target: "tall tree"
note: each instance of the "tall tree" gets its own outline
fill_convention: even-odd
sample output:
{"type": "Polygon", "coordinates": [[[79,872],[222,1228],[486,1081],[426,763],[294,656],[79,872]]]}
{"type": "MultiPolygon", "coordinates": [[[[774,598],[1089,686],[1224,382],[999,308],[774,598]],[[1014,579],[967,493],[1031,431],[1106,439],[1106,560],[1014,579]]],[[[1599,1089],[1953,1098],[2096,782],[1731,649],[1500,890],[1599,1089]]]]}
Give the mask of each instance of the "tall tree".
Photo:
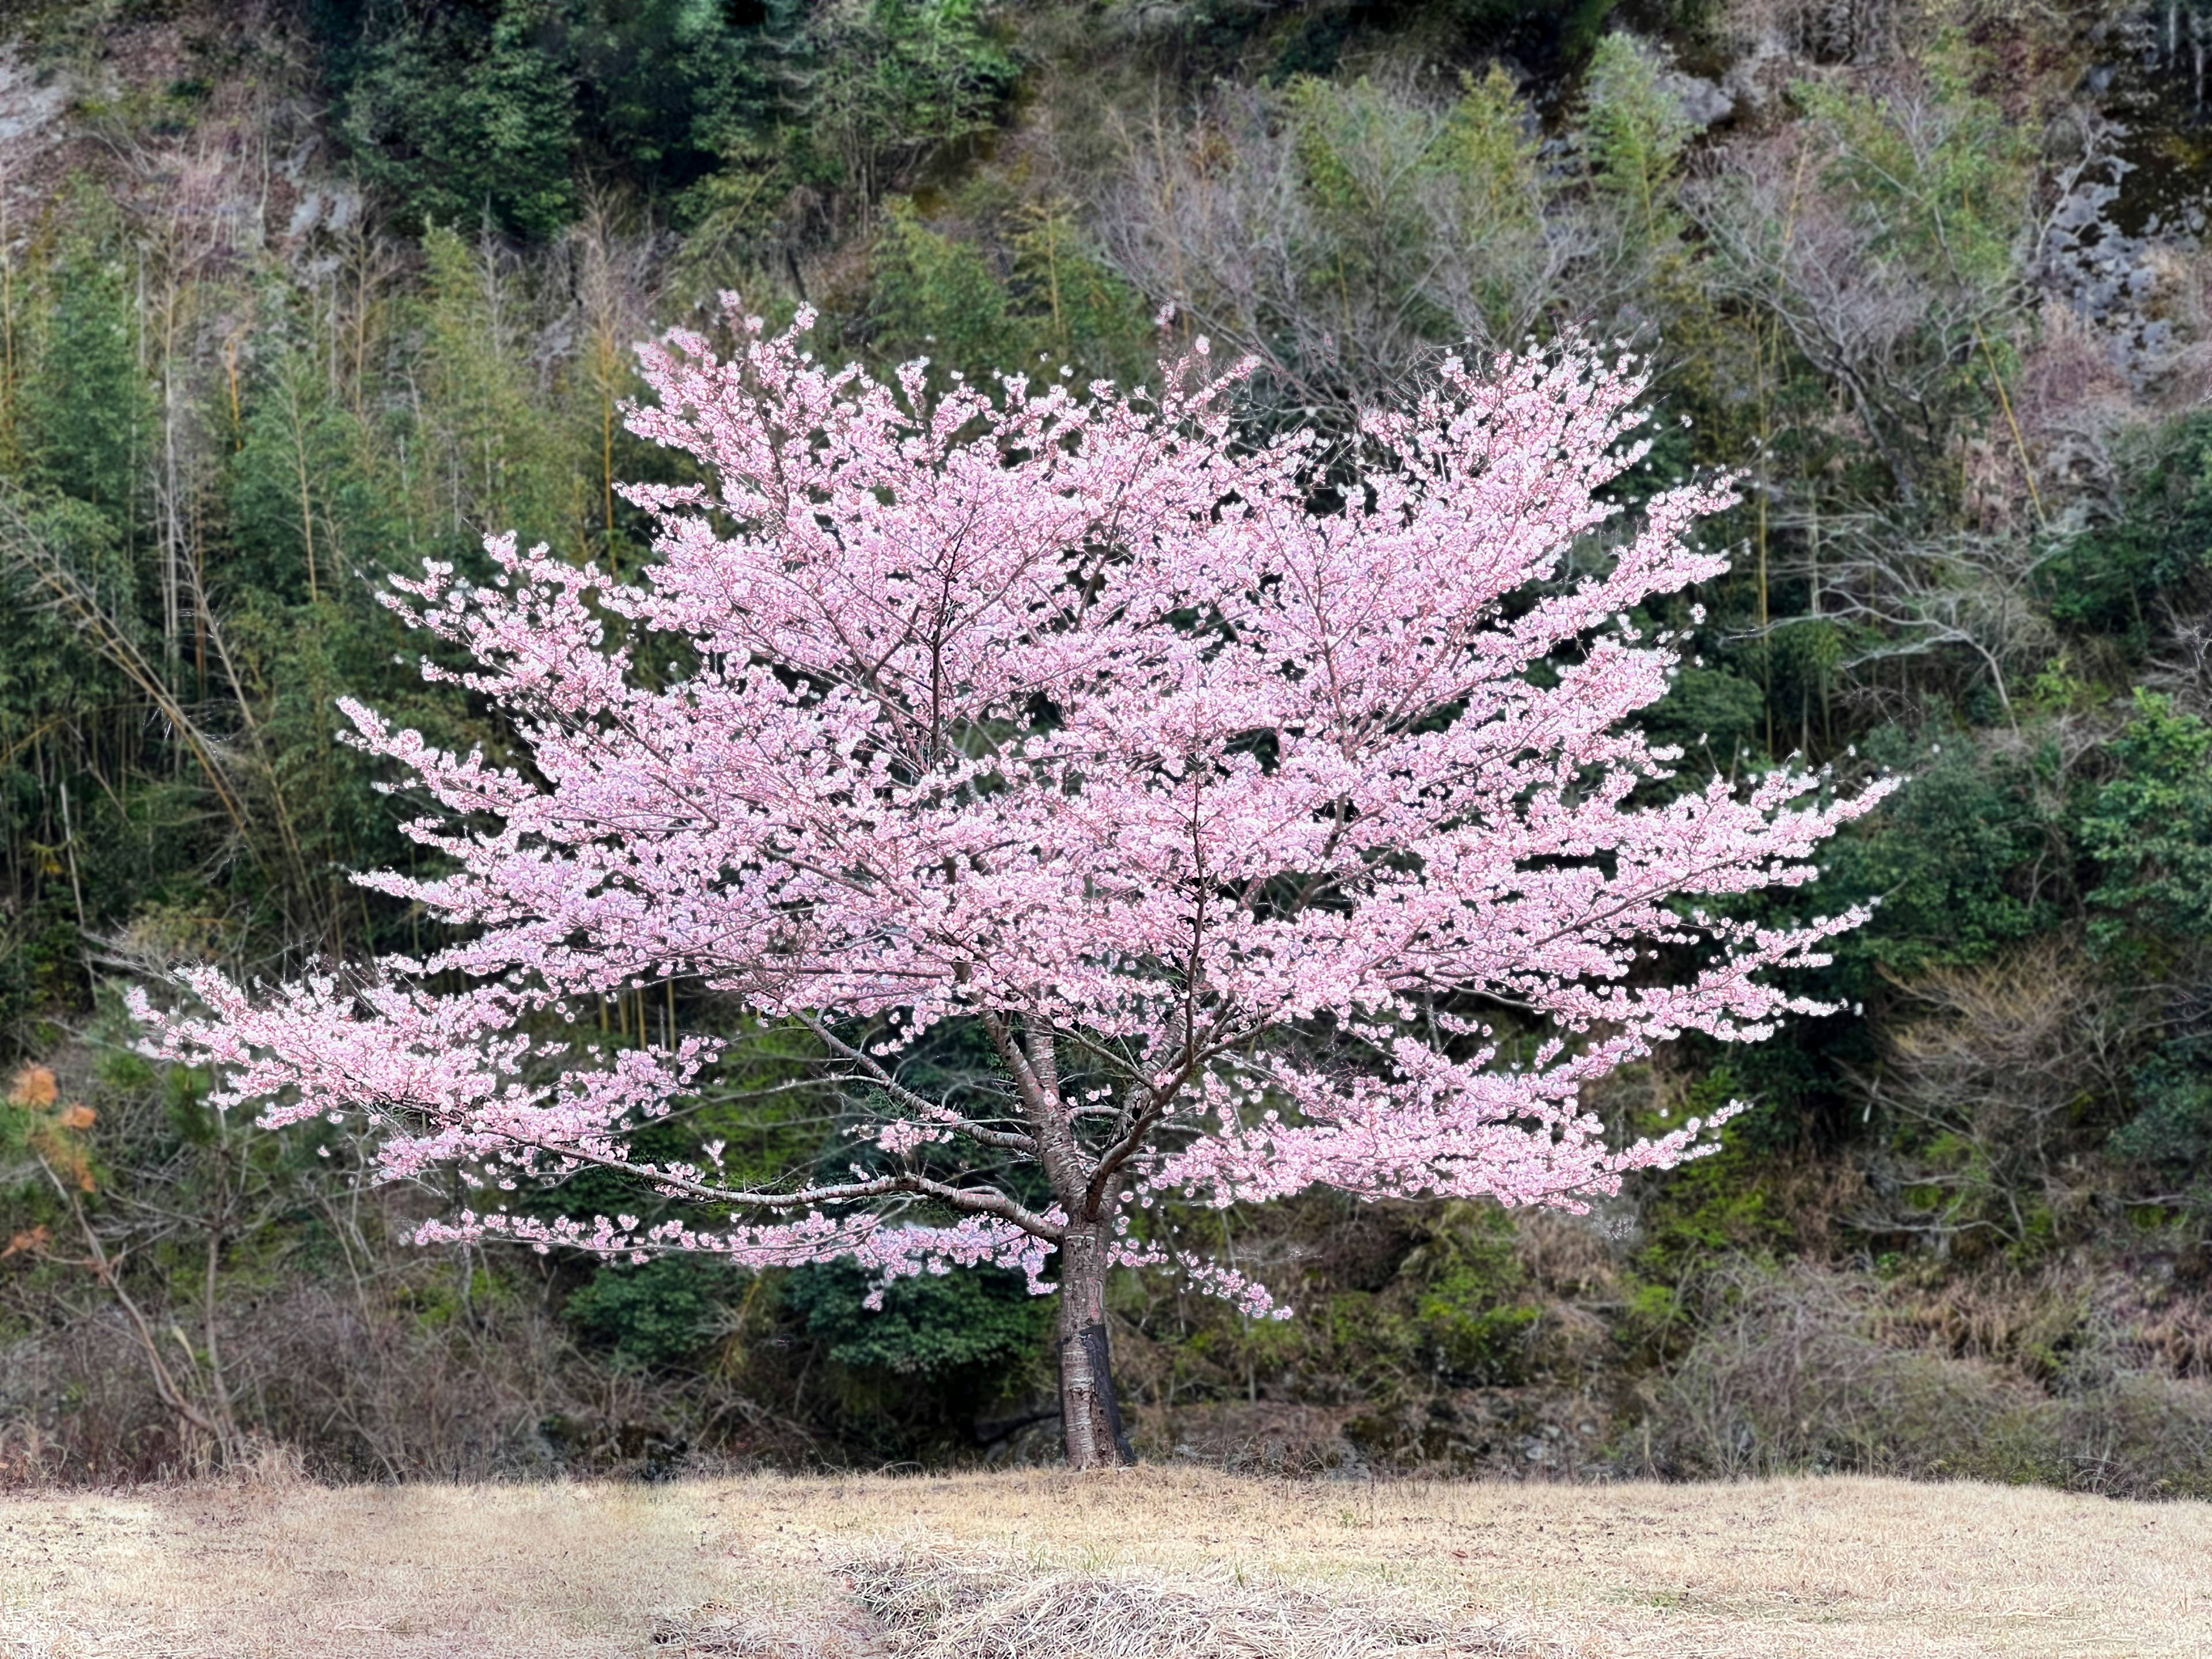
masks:
{"type": "Polygon", "coordinates": [[[1357,449],[1330,461],[1307,435],[1244,442],[1200,346],[1148,398],[1006,380],[933,398],[918,362],[890,386],[811,362],[801,321],[779,338],[751,319],[733,362],[680,331],[646,355],[657,404],[632,416],[640,434],[694,456],[712,483],[628,492],[658,522],[657,559],[636,582],[495,541],[496,583],[478,587],[435,563],[394,603],[473,664],[459,679],[505,713],[528,768],[441,751],[349,702],[357,742],[394,762],[445,811],[411,827],[448,873],[363,877],[465,932],[447,950],[253,994],[209,968],[183,975],[202,1009],[165,1016],[138,998],[161,1053],[224,1071],[218,1103],[264,1105],[266,1123],[367,1114],[389,1178],[446,1167],[488,1195],[596,1167],[677,1206],[659,1221],[465,1210],[422,1239],[504,1237],[622,1255],[702,1249],[757,1266],[857,1257],[882,1279],[986,1262],[1057,1274],[1065,1448],[1079,1468],[1127,1456],[1108,1370],[1104,1290],[1112,1265],[1172,1266],[1259,1312],[1265,1288],[1180,1249],[1156,1200],[1263,1200],[1324,1185],[1365,1197],[1455,1195],[1570,1206],[1710,1146],[1706,1123],[1614,1148],[1578,1091],[1682,1030],[1747,1039],[1802,1002],[1761,975],[1810,963],[1857,915],[1766,928],[1731,916],[1733,896],[1811,878],[1810,850],[1881,792],[1825,803],[1802,774],[1663,788],[1677,758],[1622,725],[1665,693],[1675,653],[1629,620],[1640,604],[1723,568],[1686,538],[1729,495],[1713,484],[1665,490],[1626,528],[1599,493],[1639,457],[1637,373],[1572,353],[1444,368],[1416,410],[1368,416],[1357,449]],[[692,1036],[606,1052],[580,1033],[606,999],[680,976],[811,1036],[817,1063],[847,1092],[849,1145],[765,1183],[636,1151],[633,1136],[706,1087],[726,1041],[692,1036]],[[945,1033],[971,1035],[996,1069],[949,1086],[924,1057],[945,1033]],[[1568,565],[1608,531],[1610,557],[1568,565]]]}

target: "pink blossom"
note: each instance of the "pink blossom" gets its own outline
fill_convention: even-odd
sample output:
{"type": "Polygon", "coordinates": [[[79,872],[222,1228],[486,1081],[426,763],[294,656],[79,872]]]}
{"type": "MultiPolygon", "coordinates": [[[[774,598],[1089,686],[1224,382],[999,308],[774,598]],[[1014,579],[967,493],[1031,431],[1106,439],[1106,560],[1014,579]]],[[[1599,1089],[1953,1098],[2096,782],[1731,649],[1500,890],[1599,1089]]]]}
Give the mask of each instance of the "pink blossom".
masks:
{"type": "Polygon", "coordinates": [[[855,1257],[889,1279],[986,1262],[1039,1273],[1079,1227],[1122,1263],[1173,1267],[1257,1312],[1271,1304],[1253,1280],[1127,1231],[1162,1196],[1228,1206],[1328,1185],[1364,1197],[1470,1196],[1572,1207],[1708,1149],[1723,1118],[1618,1147],[1582,1103],[1586,1085],[1685,1031],[1752,1041],[1811,1004],[1775,988],[1773,969],[1811,966],[1857,913],[1780,929],[1739,921],[1733,899],[1813,879],[1812,850],[1882,791],[1840,800],[1802,771],[1669,789],[1678,760],[1629,724],[1664,694],[1677,655],[1628,618],[1725,567],[1694,539],[1699,521],[1734,499],[1724,483],[1666,489],[1628,520],[1601,493],[1639,457],[1641,371],[1577,351],[1444,368],[1417,408],[1372,414],[1330,478],[1340,507],[1314,507],[1322,455],[1304,435],[1252,443],[1232,423],[1235,381],[1187,360],[1151,398],[1012,379],[929,398],[919,364],[887,384],[808,360],[805,318],[779,338],[750,319],[733,361],[680,331],[643,354],[655,398],[633,430],[696,459],[706,483],[628,491],[656,526],[656,556],[636,581],[495,539],[489,587],[434,563],[392,603],[469,665],[426,668],[501,710],[531,769],[448,752],[349,702],[354,740],[440,806],[410,829],[446,872],[361,878],[444,920],[462,943],[264,990],[193,969],[182,1012],[134,1001],[155,1054],[217,1069],[216,1104],[258,1106],[267,1125],[327,1115],[372,1121],[386,1179],[451,1166],[498,1188],[597,1164],[712,1223],[528,1218],[495,1210],[424,1227],[423,1241],[500,1238],[625,1257],[695,1249],[758,1267],[855,1257]],[[860,1112],[852,1170],[753,1185],[635,1152],[633,1133],[702,1086],[725,1054],[714,1037],[604,1052],[580,1023],[605,997],[672,977],[717,992],[761,1021],[804,1025],[860,1112]],[[924,1097],[901,1079],[900,1055],[935,1025],[976,1024],[1004,1068],[1003,1108],[924,1097]],[[1040,1211],[984,1170],[1039,1163],[1055,1201],[1040,1211]],[[1480,1009],[1510,1008],[1529,1051],[1512,1066],[1480,1009]]]}

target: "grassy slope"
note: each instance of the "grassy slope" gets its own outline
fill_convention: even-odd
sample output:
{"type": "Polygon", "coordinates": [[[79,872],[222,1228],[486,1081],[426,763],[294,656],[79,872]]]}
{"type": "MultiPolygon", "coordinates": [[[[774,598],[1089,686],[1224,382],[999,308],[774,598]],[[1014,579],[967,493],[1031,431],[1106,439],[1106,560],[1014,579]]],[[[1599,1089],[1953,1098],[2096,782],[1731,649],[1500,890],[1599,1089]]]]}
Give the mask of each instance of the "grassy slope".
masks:
{"type": "Polygon", "coordinates": [[[1154,1468],[1091,1480],[1039,1473],[947,1480],[758,1478],[665,1486],[325,1487],[285,1483],[0,1497],[0,1651],[30,1656],[471,1655],[473,1659],[620,1654],[1278,1654],[1454,1653],[1786,1656],[2212,1655],[2212,1504],[2130,1504],[2041,1490],[1844,1480],[1712,1486],[1283,1483],[1154,1468]],[[1090,1597],[1109,1609],[1073,1650],[1050,1634],[1090,1597]],[[1189,1638],[1241,1622],[1261,1639],[1244,1647],[1189,1638]],[[933,1632],[921,1610],[953,1608],[933,1632]]]}

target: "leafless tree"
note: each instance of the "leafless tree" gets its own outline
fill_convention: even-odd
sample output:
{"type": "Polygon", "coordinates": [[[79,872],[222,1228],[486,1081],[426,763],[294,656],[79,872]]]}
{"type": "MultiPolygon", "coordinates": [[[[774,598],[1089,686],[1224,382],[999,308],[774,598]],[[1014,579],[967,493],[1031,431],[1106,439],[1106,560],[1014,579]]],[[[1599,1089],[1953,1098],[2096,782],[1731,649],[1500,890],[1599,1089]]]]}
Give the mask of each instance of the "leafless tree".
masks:
{"type": "Polygon", "coordinates": [[[2063,946],[2045,943],[1990,966],[1938,969],[1902,988],[1922,1016],[1900,1021],[1890,1036],[1882,1065],[1864,1084],[1871,1107],[1895,1119],[1900,1151],[1876,1176],[1877,1202],[1859,1220],[1869,1231],[1923,1234],[1941,1246],[1977,1234],[2011,1245],[2027,1243],[2041,1217],[2063,1213],[2077,1206],[2094,1181],[2081,1127],[2105,1103],[2124,1096],[2145,1036],[2161,1012],[2155,999],[2137,998],[2088,973],[2063,946]]]}
{"type": "Polygon", "coordinates": [[[1565,320],[1616,329],[1647,272],[1642,252],[1613,207],[1580,188],[1577,176],[1499,124],[1493,103],[1487,144],[1471,155],[1464,109],[1404,79],[1282,90],[1250,87],[1220,91],[1186,118],[1156,103],[1140,120],[1117,116],[1118,168],[1096,191],[1095,231],[1109,259],[1152,301],[1173,305],[1189,326],[1258,360],[1285,402],[1321,410],[1382,399],[1402,390],[1444,348],[1508,349],[1565,320]]]}

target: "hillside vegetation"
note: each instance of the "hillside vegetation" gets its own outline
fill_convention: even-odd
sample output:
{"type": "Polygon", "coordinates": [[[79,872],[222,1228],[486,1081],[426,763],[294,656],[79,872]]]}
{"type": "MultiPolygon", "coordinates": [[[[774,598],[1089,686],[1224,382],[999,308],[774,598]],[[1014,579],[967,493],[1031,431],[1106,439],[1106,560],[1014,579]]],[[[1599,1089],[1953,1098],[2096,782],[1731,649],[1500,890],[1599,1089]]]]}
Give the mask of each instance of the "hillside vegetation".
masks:
{"type": "MultiPolygon", "coordinates": [[[[207,1080],[136,1055],[119,990],[185,957],[249,975],[437,943],[424,918],[346,879],[416,856],[374,765],[335,740],[334,698],[354,695],[444,745],[505,754],[505,734],[459,691],[424,684],[377,579],[433,558],[473,568],[489,530],[623,568],[649,556],[617,483],[671,477],[672,459],[623,430],[635,340],[678,323],[715,333],[722,289],[780,319],[817,307],[818,350],[882,367],[926,356],[939,384],[999,369],[1134,380],[1197,333],[1257,361],[1244,417],[1342,433],[1358,406],[1413,391],[1442,353],[1585,336],[1655,354],[1657,439],[1626,496],[1707,468],[1740,475],[1729,576],[1646,622],[1693,633],[1698,653],[1650,720],[1693,782],[1786,764],[1910,779],[1775,915],[1880,902],[1809,989],[1838,1006],[1755,1048],[1680,1043],[1593,1103],[1626,1136],[1747,1099],[1722,1153],[1577,1216],[1320,1200],[1178,1218],[1298,1310],[1264,1326],[1162,1279],[1116,1282],[1115,1351],[1142,1453],[1249,1468],[1717,1476],[1808,1471],[1978,1477],[2129,1495],[2212,1495],[2212,258],[2200,245],[2212,162],[2203,107],[2212,11],[2072,0],[50,0],[0,21],[0,1478],[108,1481],[289,1449],[316,1474],[365,1478],[1021,1461],[1051,1452],[1048,1321],[1011,1273],[908,1280],[873,1314],[858,1268],[768,1273],[409,1249],[396,1238],[457,1193],[361,1184],[362,1148],[334,1128],[267,1135],[207,1109],[207,1080]]],[[[657,1136],[656,1157],[717,1142],[763,1170],[840,1147],[841,1102],[792,1086],[799,1035],[768,1031],[657,1136]]],[[[680,988],[603,1006],[609,1042],[728,1026],[729,1009],[680,988]]],[[[556,1203],[586,1213],[627,1201],[580,1178],[556,1203]]]]}

